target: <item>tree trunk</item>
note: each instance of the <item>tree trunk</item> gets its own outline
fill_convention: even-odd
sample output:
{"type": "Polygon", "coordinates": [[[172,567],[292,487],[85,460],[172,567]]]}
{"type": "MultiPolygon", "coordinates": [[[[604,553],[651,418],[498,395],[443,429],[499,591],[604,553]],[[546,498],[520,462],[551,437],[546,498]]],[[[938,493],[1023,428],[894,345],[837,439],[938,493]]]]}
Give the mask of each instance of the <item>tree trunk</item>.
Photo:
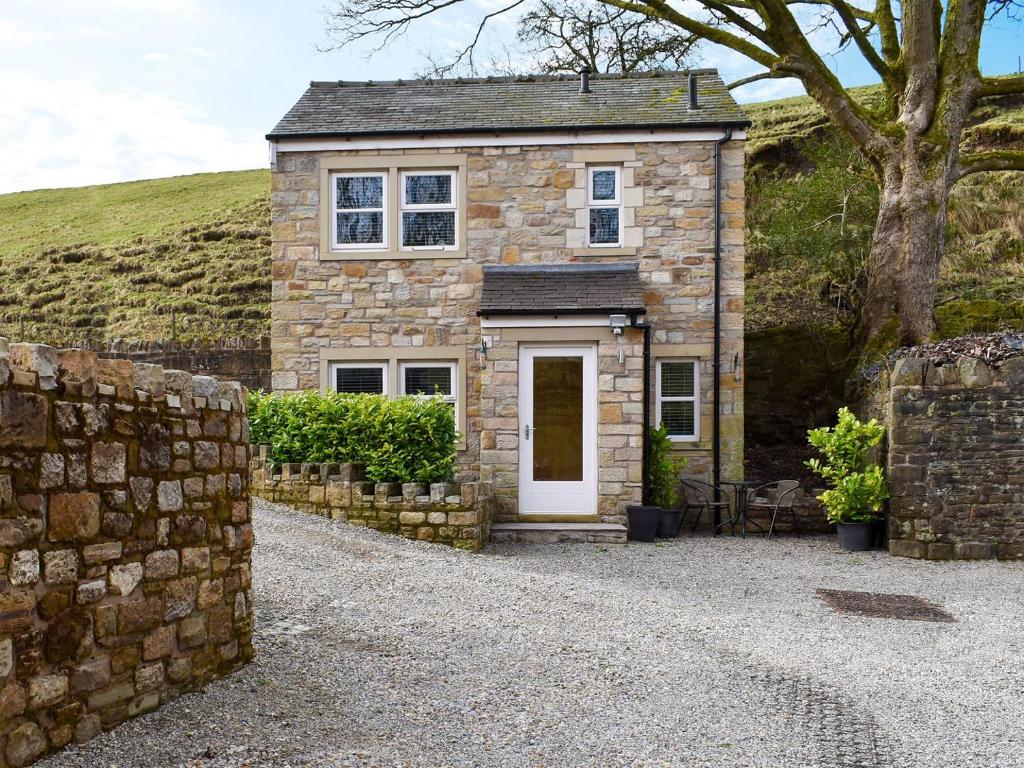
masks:
{"type": "Polygon", "coordinates": [[[894,156],[879,172],[879,211],[873,236],[868,268],[868,288],[862,321],[862,338],[867,340],[876,335],[894,314],[899,318],[898,340],[901,345],[913,345],[927,340],[935,331],[934,309],[943,250],[949,192],[952,182],[948,171],[953,157],[927,157],[927,150],[911,146],[908,140],[899,156],[894,156]]]}

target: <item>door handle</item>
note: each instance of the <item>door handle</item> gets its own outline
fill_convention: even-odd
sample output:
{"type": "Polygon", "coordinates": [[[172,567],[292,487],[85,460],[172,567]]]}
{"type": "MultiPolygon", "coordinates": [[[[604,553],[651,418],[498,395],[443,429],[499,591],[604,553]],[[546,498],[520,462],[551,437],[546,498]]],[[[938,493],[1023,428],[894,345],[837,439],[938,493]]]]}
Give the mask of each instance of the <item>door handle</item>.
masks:
{"type": "Polygon", "coordinates": [[[530,438],[531,430],[531,426],[527,423],[524,428],[525,438],[525,439],[529,440],[530,438]]]}

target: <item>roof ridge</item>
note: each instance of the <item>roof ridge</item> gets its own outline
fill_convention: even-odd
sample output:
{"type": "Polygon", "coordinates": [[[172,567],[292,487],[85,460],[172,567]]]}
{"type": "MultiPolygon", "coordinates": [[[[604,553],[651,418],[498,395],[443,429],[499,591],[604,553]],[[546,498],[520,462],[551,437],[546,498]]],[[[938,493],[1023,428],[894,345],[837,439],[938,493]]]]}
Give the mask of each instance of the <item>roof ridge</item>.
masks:
{"type": "MultiPolygon", "coordinates": [[[[501,84],[525,84],[549,82],[576,82],[579,77],[579,73],[566,73],[564,74],[533,74],[506,76],[495,76],[472,78],[419,78],[375,81],[371,80],[362,81],[352,80],[310,81],[310,87],[414,87],[501,84]]],[[[590,75],[591,81],[621,81],[644,80],[691,75],[714,75],[718,72],[713,68],[695,68],[686,70],[654,70],[624,74],[618,73],[596,73],[590,75]]]]}

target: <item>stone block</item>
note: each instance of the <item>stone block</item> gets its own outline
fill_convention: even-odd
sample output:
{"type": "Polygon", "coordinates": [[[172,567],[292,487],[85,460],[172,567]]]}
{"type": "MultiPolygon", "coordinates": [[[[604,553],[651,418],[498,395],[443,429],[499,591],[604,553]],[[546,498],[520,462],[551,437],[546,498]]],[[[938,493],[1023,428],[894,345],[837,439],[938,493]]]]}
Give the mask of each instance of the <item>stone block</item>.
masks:
{"type": "Polygon", "coordinates": [[[177,551],[172,549],[166,549],[153,552],[147,555],[145,559],[145,577],[148,581],[169,578],[176,576],[178,572],[179,562],[179,555],[177,551]]]}
{"type": "Polygon", "coordinates": [[[28,702],[30,708],[37,709],[50,706],[60,701],[68,694],[69,682],[66,674],[45,674],[33,677],[29,680],[28,689],[28,702]]]}
{"type": "Polygon", "coordinates": [[[891,386],[906,386],[917,387],[924,386],[927,380],[931,363],[927,359],[911,358],[903,358],[895,362],[890,378],[891,386]]]}
{"type": "Polygon", "coordinates": [[[181,510],[183,506],[183,500],[182,489],[180,481],[175,480],[171,481],[160,481],[157,487],[157,502],[159,511],[164,512],[171,512],[181,510]]]}
{"type": "Polygon", "coordinates": [[[57,389],[58,379],[59,362],[57,350],[47,345],[26,343],[9,344],[9,363],[13,371],[35,372],[40,389],[47,390],[57,389]]]}
{"type": "Polygon", "coordinates": [[[100,527],[99,504],[99,494],[89,492],[51,494],[49,508],[49,537],[51,541],[88,540],[97,535],[100,527]]]}
{"type": "Polygon", "coordinates": [[[94,691],[106,686],[109,682],[111,674],[109,656],[99,656],[75,665],[71,668],[70,689],[72,693],[79,693],[85,691],[94,691]]]}
{"type": "Polygon", "coordinates": [[[123,548],[122,542],[118,541],[111,541],[98,544],[87,545],[82,548],[83,561],[88,565],[92,565],[118,559],[122,556],[123,548]]]}
{"type": "Polygon", "coordinates": [[[10,583],[17,586],[22,586],[35,584],[39,580],[40,574],[39,550],[34,549],[15,552],[12,556],[8,576],[10,583]]]}
{"type": "Polygon", "coordinates": [[[209,401],[217,400],[219,381],[215,378],[211,376],[192,376],[192,395],[197,398],[204,398],[209,401]]]}
{"type": "Polygon", "coordinates": [[[78,554],[74,549],[47,552],[43,554],[43,564],[44,582],[49,585],[71,584],[77,582],[78,568],[78,554]]]}
{"type": "Polygon", "coordinates": [[[124,483],[126,479],[126,449],[123,443],[113,443],[97,442],[92,445],[91,460],[91,469],[93,480],[98,483],[105,484],[115,484],[124,483]]]}
{"type": "Polygon", "coordinates": [[[144,571],[142,563],[136,562],[112,565],[108,573],[110,590],[113,594],[121,596],[129,596],[142,580],[144,571]]]}
{"type": "Polygon", "coordinates": [[[104,384],[108,388],[113,387],[113,393],[118,399],[129,400],[134,398],[134,369],[132,361],[119,359],[101,359],[96,360],[96,377],[98,389],[102,395],[104,391],[104,384]]]}
{"type": "Polygon", "coordinates": [[[45,735],[35,722],[25,722],[12,730],[8,736],[5,754],[7,763],[14,768],[21,768],[30,764],[44,754],[47,748],[47,741],[45,735]]]}
{"type": "Polygon", "coordinates": [[[128,601],[117,606],[117,632],[122,635],[129,635],[154,629],[162,623],[162,601],[160,597],[153,597],[128,601]]]}
{"type": "Polygon", "coordinates": [[[85,605],[99,601],[106,595],[106,578],[101,578],[92,580],[80,582],[76,588],[76,602],[80,605],[85,605]]]}
{"type": "Polygon", "coordinates": [[[166,584],[165,593],[165,604],[164,621],[169,622],[184,618],[193,612],[196,606],[197,584],[195,576],[171,581],[166,584]]]}
{"type": "Polygon", "coordinates": [[[45,397],[37,394],[12,390],[0,391],[0,448],[26,449],[43,448],[46,443],[49,406],[45,397]]]}
{"type": "Polygon", "coordinates": [[[992,381],[991,372],[988,367],[983,361],[973,358],[961,358],[957,363],[958,373],[960,382],[965,388],[974,389],[989,386],[992,381]]]}
{"type": "Polygon", "coordinates": [[[927,546],[924,542],[913,540],[891,540],[889,545],[890,553],[895,556],[914,558],[925,558],[927,551],[927,546]]]}

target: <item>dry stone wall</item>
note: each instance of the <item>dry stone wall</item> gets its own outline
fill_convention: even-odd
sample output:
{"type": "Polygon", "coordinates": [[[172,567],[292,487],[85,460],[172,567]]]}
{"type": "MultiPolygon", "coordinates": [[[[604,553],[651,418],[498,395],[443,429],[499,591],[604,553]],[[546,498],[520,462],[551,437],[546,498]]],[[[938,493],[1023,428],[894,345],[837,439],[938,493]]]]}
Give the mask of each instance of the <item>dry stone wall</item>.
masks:
{"type": "Polygon", "coordinates": [[[0,766],[23,766],[73,741],[81,743],[127,719],[242,666],[252,657],[250,558],[253,536],[250,522],[248,429],[242,385],[126,360],[103,360],[91,352],[0,341],[0,655],[0,766]]]}
{"type": "Polygon", "coordinates": [[[970,357],[938,366],[926,359],[906,358],[896,363],[890,376],[881,384],[878,402],[888,427],[887,474],[891,493],[889,527],[891,553],[916,558],[943,559],[1024,558],[1024,355],[990,365],[970,357]]]}
{"type": "Polygon", "coordinates": [[[488,539],[494,503],[491,484],[483,482],[439,483],[375,483],[367,481],[359,465],[330,463],[276,464],[269,461],[269,447],[261,445],[251,471],[253,494],[271,501],[286,504],[301,511],[418,540],[445,544],[472,551],[478,551],[488,539]]]}

